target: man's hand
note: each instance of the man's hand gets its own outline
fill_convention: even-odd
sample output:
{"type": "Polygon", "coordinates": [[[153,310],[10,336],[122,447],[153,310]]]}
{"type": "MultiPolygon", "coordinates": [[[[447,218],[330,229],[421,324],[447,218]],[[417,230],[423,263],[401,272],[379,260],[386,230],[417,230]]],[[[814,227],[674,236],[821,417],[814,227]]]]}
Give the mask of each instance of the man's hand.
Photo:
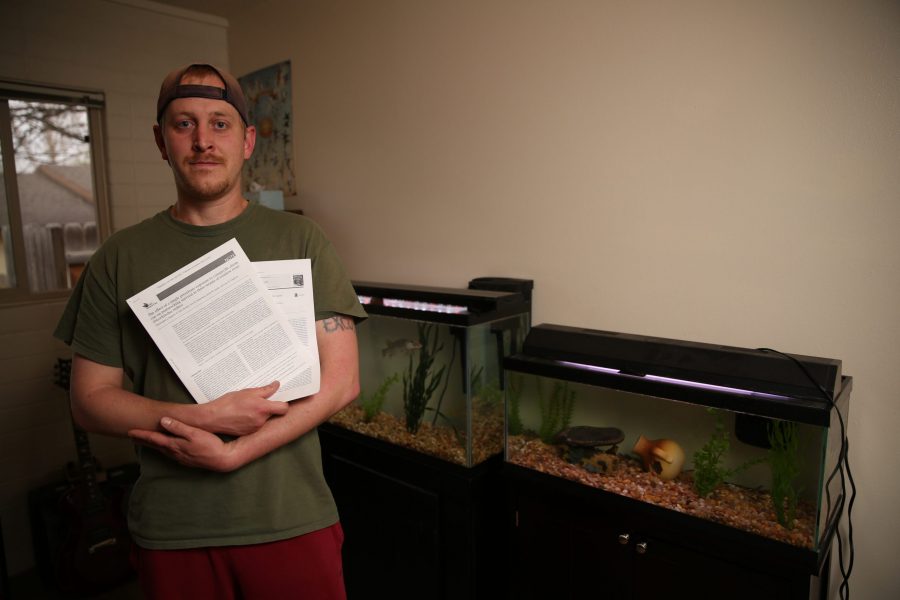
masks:
{"type": "Polygon", "coordinates": [[[235,459],[233,443],[224,442],[215,434],[186,424],[169,417],[163,417],[159,423],[164,432],[136,429],[129,431],[129,436],[138,443],[157,450],[181,464],[190,467],[202,468],[219,472],[229,472],[241,466],[235,459]]]}
{"type": "Polygon", "coordinates": [[[257,431],[242,436],[227,444],[229,453],[227,462],[231,470],[239,468],[291,442],[304,435],[355,399],[359,393],[358,356],[354,319],[341,315],[316,321],[316,338],[321,364],[321,383],[319,393],[291,402],[286,415],[268,419],[257,431]]]}
{"type": "Polygon", "coordinates": [[[288,403],[268,400],[278,389],[280,383],[276,381],[265,386],[230,392],[203,406],[205,413],[205,421],[201,426],[209,432],[238,436],[242,436],[255,432],[267,421],[274,416],[284,415],[289,409],[288,403]]]}
{"type": "Polygon", "coordinates": [[[278,389],[278,382],[256,388],[250,388],[225,394],[214,401],[202,404],[165,402],[148,398],[125,390],[123,385],[124,369],[101,364],[76,354],[73,361],[71,396],[72,412],[77,424],[87,431],[111,435],[126,436],[133,430],[163,431],[159,424],[163,417],[170,417],[185,424],[214,433],[241,436],[257,431],[273,417],[286,414],[289,408],[286,402],[268,400],[278,389]]]}

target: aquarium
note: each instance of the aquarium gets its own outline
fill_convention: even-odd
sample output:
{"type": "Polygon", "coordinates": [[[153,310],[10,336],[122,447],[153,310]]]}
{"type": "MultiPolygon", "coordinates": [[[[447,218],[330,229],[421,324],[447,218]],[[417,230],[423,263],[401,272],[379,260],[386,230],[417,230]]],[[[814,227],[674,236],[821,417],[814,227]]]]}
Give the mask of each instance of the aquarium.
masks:
{"type": "MultiPolygon", "coordinates": [[[[369,316],[358,328],[361,393],[356,401],[330,419],[331,423],[380,440],[466,467],[472,467],[503,452],[504,426],[503,393],[506,387],[503,359],[520,351],[530,323],[530,280],[493,280],[487,286],[506,290],[510,284],[523,291],[498,291],[487,289],[438,288],[362,282],[354,282],[354,286],[369,316]]],[[[483,284],[483,280],[473,280],[473,285],[483,284]]]]}
{"type": "Polygon", "coordinates": [[[827,549],[845,504],[838,467],[848,415],[851,378],[840,374],[841,361],[785,354],[773,350],[736,348],[551,325],[533,327],[520,353],[505,359],[507,416],[505,458],[508,463],[621,496],[816,552],[827,549]]]}

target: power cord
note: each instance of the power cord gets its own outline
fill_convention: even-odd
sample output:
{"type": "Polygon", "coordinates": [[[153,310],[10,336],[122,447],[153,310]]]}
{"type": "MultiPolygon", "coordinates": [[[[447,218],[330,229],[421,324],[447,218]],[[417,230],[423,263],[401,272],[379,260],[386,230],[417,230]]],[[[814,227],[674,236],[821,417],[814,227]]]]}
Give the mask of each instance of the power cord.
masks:
{"type": "Polygon", "coordinates": [[[840,425],[841,448],[836,466],[825,483],[826,501],[826,514],[831,515],[831,506],[830,485],[836,475],[840,474],[841,494],[838,505],[838,515],[843,514],[847,489],[845,483],[849,482],[851,492],[849,502],[846,503],[847,513],[848,561],[845,568],[843,543],[839,530],[840,518],[835,522],[835,530],[837,534],[839,567],[842,575],[842,581],[839,587],[839,597],[843,600],[849,600],[849,579],[852,571],[854,558],[853,533],[851,515],[856,495],[856,487],[851,473],[848,454],[849,446],[845,423],[842,414],[831,396],[824,388],[811,374],[803,363],[793,356],[770,348],[758,348],[760,352],[773,353],[788,359],[798,366],[805,375],[815,386],[819,390],[830,410],[834,409],[838,417],[840,425]]]}

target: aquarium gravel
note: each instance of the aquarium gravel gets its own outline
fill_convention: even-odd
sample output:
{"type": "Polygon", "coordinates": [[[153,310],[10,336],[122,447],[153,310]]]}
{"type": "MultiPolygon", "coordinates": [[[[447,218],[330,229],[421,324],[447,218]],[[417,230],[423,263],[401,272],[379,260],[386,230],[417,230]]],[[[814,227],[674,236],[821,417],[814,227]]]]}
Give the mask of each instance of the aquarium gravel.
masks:
{"type": "Polygon", "coordinates": [[[562,457],[558,446],[546,444],[536,437],[510,436],[508,444],[508,459],[511,463],[669,509],[727,525],[772,539],[805,548],[813,548],[815,517],[814,507],[808,503],[800,503],[791,530],[778,523],[769,492],[761,489],[750,489],[727,483],[721,485],[707,497],[701,497],[694,491],[691,471],[684,472],[672,481],[664,481],[652,473],[644,471],[640,461],[636,457],[620,454],[614,472],[607,474],[593,473],[576,464],[569,463],[562,457]]]}
{"type": "MultiPolygon", "coordinates": [[[[406,428],[404,420],[386,412],[380,412],[369,422],[364,421],[363,409],[356,405],[350,405],[332,417],[329,422],[347,429],[453,463],[466,466],[465,431],[455,431],[450,427],[423,422],[415,434],[410,433],[406,428]]],[[[501,453],[503,448],[503,413],[489,413],[473,418],[472,455],[472,467],[492,456],[501,453]]]]}

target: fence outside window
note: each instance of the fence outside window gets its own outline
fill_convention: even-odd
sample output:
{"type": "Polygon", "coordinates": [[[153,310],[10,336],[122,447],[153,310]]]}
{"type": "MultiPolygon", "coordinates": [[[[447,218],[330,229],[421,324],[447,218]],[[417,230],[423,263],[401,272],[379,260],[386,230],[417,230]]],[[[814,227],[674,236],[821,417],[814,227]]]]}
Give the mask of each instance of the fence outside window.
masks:
{"type": "Polygon", "coordinates": [[[23,82],[0,80],[0,223],[0,304],[63,297],[77,280],[87,261],[99,244],[109,233],[110,225],[103,124],[104,96],[99,92],[60,88],[23,82]]]}

